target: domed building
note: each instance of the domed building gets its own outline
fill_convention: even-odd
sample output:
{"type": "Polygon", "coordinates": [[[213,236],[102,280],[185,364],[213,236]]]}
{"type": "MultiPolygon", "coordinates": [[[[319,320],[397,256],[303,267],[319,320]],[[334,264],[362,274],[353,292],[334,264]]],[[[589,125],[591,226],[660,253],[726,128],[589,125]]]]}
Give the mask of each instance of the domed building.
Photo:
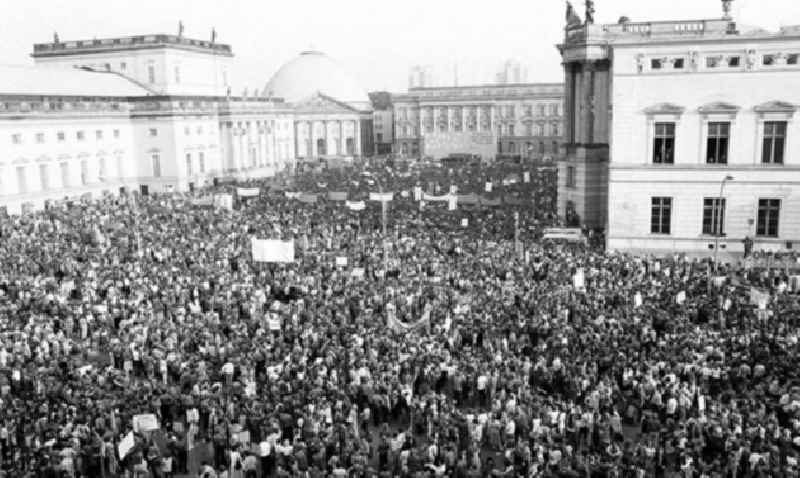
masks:
{"type": "Polygon", "coordinates": [[[372,109],[369,97],[354,77],[331,58],[319,51],[305,51],[281,67],[268,82],[261,96],[280,98],[287,102],[294,112],[295,153],[297,158],[317,160],[332,157],[350,157],[371,155],[373,150],[372,109]]]}

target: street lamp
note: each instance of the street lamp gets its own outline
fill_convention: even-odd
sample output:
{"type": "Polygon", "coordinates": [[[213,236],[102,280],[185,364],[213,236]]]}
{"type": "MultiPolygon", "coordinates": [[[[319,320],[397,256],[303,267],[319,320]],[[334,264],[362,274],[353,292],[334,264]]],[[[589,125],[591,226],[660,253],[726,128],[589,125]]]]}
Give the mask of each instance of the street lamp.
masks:
{"type": "Polygon", "coordinates": [[[722,221],[720,220],[722,216],[722,199],[724,187],[726,182],[735,180],[731,175],[727,175],[722,180],[720,184],[720,192],[713,210],[712,218],[712,222],[714,229],[715,240],[714,249],[714,267],[716,273],[718,266],[717,257],[718,255],[719,239],[722,234],[722,221]]]}

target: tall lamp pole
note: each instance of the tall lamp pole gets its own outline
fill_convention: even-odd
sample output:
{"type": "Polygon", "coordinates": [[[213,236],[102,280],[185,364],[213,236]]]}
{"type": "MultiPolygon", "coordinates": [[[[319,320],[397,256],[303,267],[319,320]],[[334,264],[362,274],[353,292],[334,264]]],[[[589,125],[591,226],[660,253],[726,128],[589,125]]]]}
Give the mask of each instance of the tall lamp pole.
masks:
{"type": "Polygon", "coordinates": [[[714,250],[714,269],[716,274],[718,267],[718,257],[719,239],[722,234],[722,221],[720,220],[722,217],[722,200],[723,192],[726,182],[735,180],[732,176],[728,175],[722,179],[720,186],[720,192],[713,210],[713,222],[715,239],[714,250]]]}

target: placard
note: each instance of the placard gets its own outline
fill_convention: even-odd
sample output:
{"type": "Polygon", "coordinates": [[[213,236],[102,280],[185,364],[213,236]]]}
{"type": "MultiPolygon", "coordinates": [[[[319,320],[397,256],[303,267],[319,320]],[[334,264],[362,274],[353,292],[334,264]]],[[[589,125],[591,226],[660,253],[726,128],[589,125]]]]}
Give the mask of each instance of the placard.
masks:
{"type": "Polygon", "coordinates": [[[138,415],[134,415],[132,422],[134,432],[145,432],[159,429],[160,427],[158,420],[155,414],[140,414],[138,415]]]}
{"type": "Polygon", "coordinates": [[[133,432],[130,432],[119,442],[118,447],[119,456],[122,460],[135,446],[135,441],[133,432]]]}
{"type": "Polygon", "coordinates": [[[241,197],[255,197],[259,195],[260,193],[260,189],[258,188],[237,188],[236,191],[238,196],[241,197]]]}
{"type": "Polygon", "coordinates": [[[335,262],[336,266],[345,267],[347,266],[348,262],[348,261],[347,257],[346,257],[338,256],[340,257],[336,257],[335,262]]]}
{"type": "Polygon", "coordinates": [[[252,238],[251,243],[253,260],[257,262],[288,263],[294,262],[294,241],[288,241],[261,239],[252,238]]]}

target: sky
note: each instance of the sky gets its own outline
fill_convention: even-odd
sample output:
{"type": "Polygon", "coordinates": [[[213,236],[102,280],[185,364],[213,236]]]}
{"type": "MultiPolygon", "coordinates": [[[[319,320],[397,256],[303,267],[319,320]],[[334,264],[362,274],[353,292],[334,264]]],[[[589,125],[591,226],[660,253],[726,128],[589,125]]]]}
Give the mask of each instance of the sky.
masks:
{"type": "MultiPolygon", "coordinates": [[[[354,75],[366,90],[406,91],[409,69],[413,65],[432,65],[437,85],[454,85],[456,65],[459,85],[489,83],[506,60],[514,59],[527,68],[529,82],[563,81],[560,58],[555,46],[562,39],[565,16],[565,0],[300,0],[6,0],[0,20],[0,64],[31,64],[30,54],[34,43],[50,42],[57,31],[62,41],[155,33],[176,33],[179,20],[184,22],[186,38],[209,39],[212,26],[218,32],[218,42],[230,44],[236,56],[230,76],[235,91],[261,89],[276,70],[304,50],[313,49],[324,51],[354,75]]],[[[622,14],[634,21],[643,21],[718,18],[722,15],[721,0],[595,0],[595,23],[615,23],[622,14]]],[[[738,23],[771,29],[800,23],[800,11],[795,0],[734,0],[733,14],[738,23]]],[[[577,11],[583,17],[583,0],[572,0],[577,11]]]]}

